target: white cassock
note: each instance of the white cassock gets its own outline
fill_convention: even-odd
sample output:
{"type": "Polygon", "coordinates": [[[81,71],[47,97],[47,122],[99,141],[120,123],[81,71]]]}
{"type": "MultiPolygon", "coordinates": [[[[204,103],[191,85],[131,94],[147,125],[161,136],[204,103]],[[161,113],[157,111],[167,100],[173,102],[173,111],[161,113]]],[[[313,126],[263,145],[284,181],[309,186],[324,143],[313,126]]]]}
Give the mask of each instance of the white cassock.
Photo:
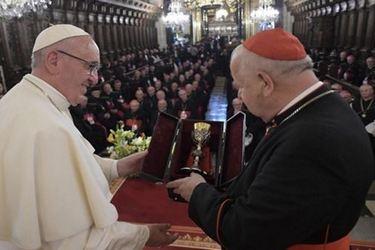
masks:
{"type": "Polygon", "coordinates": [[[22,81],[12,88],[0,101],[0,249],[46,249],[51,250],[100,249],[142,249],[149,236],[148,226],[117,222],[118,214],[114,206],[110,203],[111,195],[107,181],[117,177],[116,161],[102,158],[93,154],[94,149],[83,137],[73,124],[68,110],[69,104],[66,98],[54,88],[37,77],[30,74],[24,77],[22,81]]]}

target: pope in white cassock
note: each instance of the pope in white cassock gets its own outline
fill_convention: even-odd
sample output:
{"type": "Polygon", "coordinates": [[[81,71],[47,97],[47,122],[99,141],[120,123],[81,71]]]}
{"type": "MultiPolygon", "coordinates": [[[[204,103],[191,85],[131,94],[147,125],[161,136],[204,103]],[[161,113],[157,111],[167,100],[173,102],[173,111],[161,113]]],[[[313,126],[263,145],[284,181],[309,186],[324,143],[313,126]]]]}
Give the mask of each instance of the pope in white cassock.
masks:
{"type": "Polygon", "coordinates": [[[169,244],[175,240],[176,236],[167,234],[168,224],[137,225],[118,221],[117,209],[110,203],[111,196],[108,183],[111,179],[139,171],[146,153],[139,153],[118,161],[101,158],[93,154],[94,149],[83,137],[73,124],[68,108],[71,105],[77,105],[84,96],[88,87],[97,84],[97,72],[100,61],[99,49],[88,33],[74,26],[62,24],[52,26],[41,32],[36,39],[33,50],[32,61],[32,73],[27,75],[0,100],[0,249],[49,249],[53,250],[98,249],[141,249],[145,246],[161,246],[169,244]]]}

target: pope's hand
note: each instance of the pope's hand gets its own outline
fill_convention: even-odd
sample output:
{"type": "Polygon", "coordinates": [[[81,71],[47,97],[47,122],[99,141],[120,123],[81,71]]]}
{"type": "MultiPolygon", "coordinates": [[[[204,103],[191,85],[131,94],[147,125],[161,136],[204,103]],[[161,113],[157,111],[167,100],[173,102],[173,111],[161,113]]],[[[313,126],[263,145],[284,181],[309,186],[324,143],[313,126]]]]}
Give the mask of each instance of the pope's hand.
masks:
{"type": "Polygon", "coordinates": [[[156,247],[165,246],[170,244],[174,242],[177,238],[177,234],[171,234],[167,231],[171,226],[168,224],[150,224],[146,226],[148,226],[150,233],[150,235],[148,241],[146,242],[146,246],[152,247],[156,247]]]}
{"type": "Polygon", "coordinates": [[[206,182],[204,178],[200,175],[192,172],[190,176],[167,183],[166,187],[168,188],[172,188],[174,193],[181,195],[185,200],[189,202],[192,194],[196,186],[197,186],[201,183],[205,183],[206,182]]]}
{"type": "Polygon", "coordinates": [[[130,155],[121,159],[117,162],[117,168],[119,176],[124,177],[125,177],[131,174],[135,174],[140,172],[142,168],[145,157],[147,155],[148,151],[144,151],[142,152],[138,152],[130,155]]]}

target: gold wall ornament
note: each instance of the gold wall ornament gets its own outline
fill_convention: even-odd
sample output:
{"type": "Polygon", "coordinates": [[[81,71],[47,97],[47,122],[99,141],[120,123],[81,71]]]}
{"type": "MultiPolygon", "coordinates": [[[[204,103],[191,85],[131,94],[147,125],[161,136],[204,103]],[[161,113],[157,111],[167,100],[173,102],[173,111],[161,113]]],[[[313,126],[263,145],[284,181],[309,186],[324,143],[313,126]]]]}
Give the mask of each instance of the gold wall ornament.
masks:
{"type": "Polygon", "coordinates": [[[221,6],[228,10],[230,14],[231,13],[234,13],[237,9],[237,5],[247,1],[241,0],[185,0],[184,3],[186,7],[187,8],[191,10],[198,9],[203,7],[216,6],[221,6]]]}
{"type": "Polygon", "coordinates": [[[193,41],[196,42],[200,41],[200,38],[204,36],[228,36],[228,39],[233,36],[242,36],[242,32],[243,18],[245,14],[243,9],[247,1],[243,0],[184,0],[184,4],[187,10],[188,10],[192,13],[193,41]]]}
{"type": "Polygon", "coordinates": [[[227,10],[222,6],[220,9],[216,10],[215,17],[215,19],[219,21],[223,21],[227,18],[228,14],[229,14],[227,10]]]}
{"type": "Polygon", "coordinates": [[[192,20],[193,20],[192,25],[193,31],[192,29],[193,35],[193,43],[195,43],[199,42],[202,38],[202,13],[201,9],[194,9],[196,10],[192,10],[192,20]]]}

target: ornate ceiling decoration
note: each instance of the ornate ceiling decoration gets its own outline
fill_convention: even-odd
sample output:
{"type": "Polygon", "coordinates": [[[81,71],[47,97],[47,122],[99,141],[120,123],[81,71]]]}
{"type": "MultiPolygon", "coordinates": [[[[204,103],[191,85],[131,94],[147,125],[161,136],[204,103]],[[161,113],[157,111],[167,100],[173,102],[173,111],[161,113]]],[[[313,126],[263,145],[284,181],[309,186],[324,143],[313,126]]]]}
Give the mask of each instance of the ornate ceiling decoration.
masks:
{"type": "Polygon", "coordinates": [[[193,10],[204,7],[209,7],[218,8],[220,7],[225,9],[232,13],[236,11],[238,4],[242,4],[242,0],[185,0],[184,3],[187,8],[191,10],[193,10]]]}
{"type": "Polygon", "coordinates": [[[148,3],[140,0],[97,0],[97,2],[105,3],[108,4],[116,6],[123,7],[136,10],[143,11],[149,13],[161,12],[161,9],[157,6],[153,4],[148,3]]]}

